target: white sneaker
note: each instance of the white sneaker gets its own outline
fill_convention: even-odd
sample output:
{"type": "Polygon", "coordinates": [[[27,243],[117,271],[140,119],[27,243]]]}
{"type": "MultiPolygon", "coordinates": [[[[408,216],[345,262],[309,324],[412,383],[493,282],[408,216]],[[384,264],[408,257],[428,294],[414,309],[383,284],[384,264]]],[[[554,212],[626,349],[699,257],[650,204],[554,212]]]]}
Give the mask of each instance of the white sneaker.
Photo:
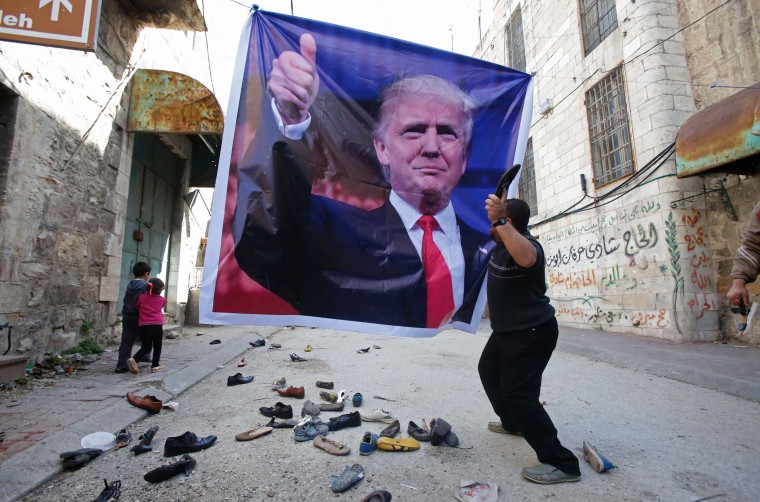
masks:
{"type": "Polygon", "coordinates": [[[363,411],[359,411],[362,421],[375,422],[392,423],[396,418],[392,416],[390,412],[383,410],[378,408],[372,411],[365,413],[363,411]]]}

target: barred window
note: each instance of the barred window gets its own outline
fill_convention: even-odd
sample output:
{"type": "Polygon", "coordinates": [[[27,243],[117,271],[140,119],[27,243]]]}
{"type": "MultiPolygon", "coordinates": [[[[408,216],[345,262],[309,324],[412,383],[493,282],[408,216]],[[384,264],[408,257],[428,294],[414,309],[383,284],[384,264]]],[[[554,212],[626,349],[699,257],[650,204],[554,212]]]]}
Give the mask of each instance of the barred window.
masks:
{"type": "Polygon", "coordinates": [[[537,213],[537,197],[535,173],[533,151],[532,138],[529,138],[526,149],[525,157],[521,168],[518,189],[519,198],[525,201],[530,207],[530,216],[535,216],[537,213]]]}
{"type": "Polygon", "coordinates": [[[518,7],[512,14],[509,22],[507,26],[505,35],[506,49],[505,53],[509,56],[508,66],[516,70],[526,72],[526,63],[524,42],[523,35],[523,28],[521,15],[521,11],[518,7]]]}
{"type": "Polygon", "coordinates": [[[615,0],[580,0],[581,12],[581,18],[585,55],[587,55],[603,41],[617,26],[617,18],[615,0]]]}
{"type": "Polygon", "coordinates": [[[595,186],[600,186],[614,181],[632,173],[634,168],[626,104],[624,85],[621,65],[614,69],[586,93],[586,104],[588,117],[595,186]]]}

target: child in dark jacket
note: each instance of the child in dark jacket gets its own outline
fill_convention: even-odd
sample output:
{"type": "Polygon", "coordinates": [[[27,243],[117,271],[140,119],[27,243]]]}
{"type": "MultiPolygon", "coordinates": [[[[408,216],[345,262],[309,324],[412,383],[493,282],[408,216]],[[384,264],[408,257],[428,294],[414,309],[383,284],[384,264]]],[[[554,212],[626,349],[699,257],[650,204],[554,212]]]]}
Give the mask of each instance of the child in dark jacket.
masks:
{"type": "Polygon", "coordinates": [[[138,297],[146,291],[151,271],[151,266],[145,262],[136,262],[132,269],[134,278],[128,284],[124,296],[122,314],[122,331],[118,357],[115,373],[124,373],[128,371],[127,362],[130,356],[134,344],[138,336],[138,314],[136,304],[138,297]]]}
{"type": "Polygon", "coordinates": [[[152,350],[153,352],[151,367],[151,373],[165,369],[160,364],[162,345],[164,317],[163,310],[166,304],[166,299],[160,295],[165,287],[162,280],[158,278],[153,278],[148,281],[147,291],[137,299],[137,303],[139,332],[142,345],[133,358],[128,359],[127,363],[130,371],[137,374],[140,370],[138,362],[152,350]]]}

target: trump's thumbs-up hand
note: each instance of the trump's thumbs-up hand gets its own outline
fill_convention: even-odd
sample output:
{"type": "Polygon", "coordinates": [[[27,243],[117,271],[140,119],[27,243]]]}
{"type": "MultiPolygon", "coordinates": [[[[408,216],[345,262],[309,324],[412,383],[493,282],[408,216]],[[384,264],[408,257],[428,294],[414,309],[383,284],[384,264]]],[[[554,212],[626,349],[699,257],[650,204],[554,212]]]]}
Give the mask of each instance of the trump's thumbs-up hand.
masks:
{"type": "Polygon", "coordinates": [[[300,53],[292,51],[285,51],[277,58],[273,60],[273,67],[269,83],[269,90],[274,99],[284,123],[288,125],[300,123],[308,119],[308,110],[316,98],[319,87],[319,77],[316,67],[316,43],[312,35],[305,33],[300,38],[300,53]]]}

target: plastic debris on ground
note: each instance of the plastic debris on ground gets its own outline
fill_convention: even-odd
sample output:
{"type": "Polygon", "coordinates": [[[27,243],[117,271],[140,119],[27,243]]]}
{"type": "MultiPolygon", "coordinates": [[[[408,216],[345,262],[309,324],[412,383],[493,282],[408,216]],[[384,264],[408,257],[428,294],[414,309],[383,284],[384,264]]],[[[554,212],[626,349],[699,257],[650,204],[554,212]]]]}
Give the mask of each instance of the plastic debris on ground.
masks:
{"type": "Polygon", "coordinates": [[[498,502],[498,485],[494,483],[469,480],[461,480],[455,496],[456,500],[463,502],[498,502]]]}

